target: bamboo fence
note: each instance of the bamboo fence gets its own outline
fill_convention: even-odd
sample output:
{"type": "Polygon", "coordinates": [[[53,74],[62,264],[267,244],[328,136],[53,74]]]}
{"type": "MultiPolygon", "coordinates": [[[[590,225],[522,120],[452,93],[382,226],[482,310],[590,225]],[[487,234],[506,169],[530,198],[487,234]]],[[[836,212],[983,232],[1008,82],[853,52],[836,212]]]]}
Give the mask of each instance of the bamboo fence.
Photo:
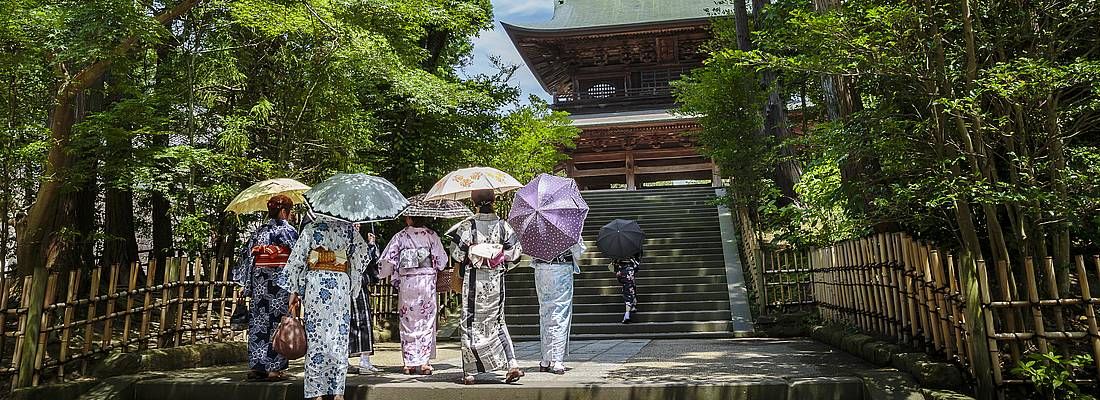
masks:
{"type": "MultiPolygon", "coordinates": [[[[94,360],[114,351],[136,351],[193,344],[244,340],[244,333],[230,330],[230,317],[239,305],[247,302],[236,295],[236,285],[231,279],[232,261],[227,259],[171,257],[161,267],[156,263],[104,266],[49,275],[35,354],[22,354],[29,314],[27,306],[31,292],[31,277],[5,277],[0,280],[0,293],[4,296],[0,311],[0,394],[16,386],[20,362],[32,356],[34,369],[31,385],[62,381],[83,375],[94,360]],[[158,275],[164,278],[154,282],[158,275]]],[[[397,292],[387,280],[372,286],[370,299],[375,326],[380,327],[397,316],[397,292]]],[[[457,294],[440,294],[440,309],[452,307],[459,300],[457,294]]]]}
{"type": "Polygon", "coordinates": [[[798,251],[785,249],[762,251],[758,257],[763,259],[767,309],[778,311],[810,299],[815,303],[823,320],[851,325],[864,332],[920,348],[929,353],[954,361],[967,370],[973,379],[988,380],[1001,389],[1030,382],[1008,372],[1030,354],[1054,352],[1064,355],[1091,354],[1095,366],[1087,369],[1090,376],[1074,377],[1076,383],[1094,385],[1100,384],[1100,336],[1095,309],[1100,302],[1092,286],[1100,277],[1100,256],[1075,256],[1068,272],[1072,287],[1059,286],[1055,264],[1051,257],[1039,260],[1025,259],[1011,266],[1005,261],[990,266],[980,259],[976,261],[975,287],[971,287],[963,277],[963,266],[955,255],[903,234],[893,233],[842,242],[829,247],[798,251]],[[973,324],[968,325],[965,292],[975,290],[982,306],[973,324]],[[976,357],[984,357],[992,364],[989,371],[976,371],[976,357]],[[984,340],[989,354],[974,354],[974,340],[984,340]],[[967,325],[984,327],[985,337],[975,336],[967,325]],[[808,292],[799,291],[804,281],[798,279],[808,269],[808,292]]]}

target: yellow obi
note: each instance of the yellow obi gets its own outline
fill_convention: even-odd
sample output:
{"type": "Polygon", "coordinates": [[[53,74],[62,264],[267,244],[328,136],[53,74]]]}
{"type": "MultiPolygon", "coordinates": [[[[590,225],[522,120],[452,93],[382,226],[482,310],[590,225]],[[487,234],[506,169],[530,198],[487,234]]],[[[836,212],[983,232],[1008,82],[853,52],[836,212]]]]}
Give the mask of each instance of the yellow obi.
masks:
{"type": "Polygon", "coordinates": [[[319,270],[339,272],[347,273],[347,259],[346,255],[340,254],[322,247],[311,250],[306,264],[309,270],[319,270]]]}

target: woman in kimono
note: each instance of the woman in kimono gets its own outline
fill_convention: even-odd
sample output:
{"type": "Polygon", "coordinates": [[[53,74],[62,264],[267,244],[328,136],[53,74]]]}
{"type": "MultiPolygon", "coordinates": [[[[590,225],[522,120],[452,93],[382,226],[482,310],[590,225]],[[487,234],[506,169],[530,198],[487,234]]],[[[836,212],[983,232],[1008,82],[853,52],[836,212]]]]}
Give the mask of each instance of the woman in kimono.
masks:
{"type": "Polygon", "coordinates": [[[276,284],[276,279],[285,265],[291,250],[298,238],[298,233],[287,220],[293,208],[293,202],[285,195],[275,195],[267,203],[269,219],[254,232],[242,250],[239,264],[234,270],[234,280],[242,286],[242,295],[252,299],[248,324],[249,380],[278,381],[288,379],[284,372],[288,366],[287,359],[274,351],[272,344],[272,334],[283,316],[287,314],[288,292],[276,284]]]}
{"type": "Polygon", "coordinates": [[[639,254],[634,257],[627,259],[621,259],[613,260],[612,265],[617,280],[622,286],[622,295],[625,306],[625,310],[622,323],[627,324],[631,323],[635,313],[637,313],[637,298],[635,278],[636,280],[636,274],[640,268],[640,261],[641,255],[639,254]]]}
{"type": "Polygon", "coordinates": [[[359,295],[352,300],[351,307],[351,317],[349,339],[349,359],[358,356],[359,360],[359,366],[349,365],[348,373],[364,375],[377,373],[381,371],[371,363],[370,358],[374,353],[372,314],[370,307],[370,286],[378,281],[378,260],[380,256],[379,247],[376,242],[374,233],[367,233],[366,253],[369,261],[360,283],[352,282],[352,285],[359,284],[362,288],[359,295]]]}
{"type": "Polygon", "coordinates": [[[447,233],[453,242],[451,257],[461,264],[464,270],[461,295],[462,309],[460,324],[462,331],[462,359],[464,375],[463,384],[472,384],[476,382],[476,374],[508,368],[505,383],[517,382],[525,374],[518,367],[513,344],[504,319],[505,293],[504,273],[520,258],[521,250],[517,235],[507,223],[496,215],[493,207],[494,195],[493,190],[480,190],[472,193],[471,199],[478,208],[478,213],[452,227],[447,233]]]}
{"type": "Polygon", "coordinates": [[[574,274],[579,274],[580,270],[577,262],[586,249],[581,241],[552,260],[532,259],[536,291],[539,302],[541,351],[540,372],[550,372],[560,375],[565,373],[564,358],[567,351],[570,332],[574,289],[574,274]]]}
{"type": "Polygon", "coordinates": [[[382,254],[379,277],[384,279],[389,276],[394,287],[398,288],[400,331],[404,374],[432,375],[433,370],[430,361],[436,354],[437,297],[436,284],[437,273],[449,265],[449,257],[438,235],[430,229],[425,227],[425,217],[405,216],[407,227],[393,236],[382,254]]]}
{"type": "Polygon", "coordinates": [[[348,362],[348,343],[350,328],[351,301],[360,294],[362,287],[360,283],[369,259],[366,243],[352,224],[321,217],[305,227],[288,260],[285,277],[285,287],[290,293],[290,309],[294,314],[302,306],[307,343],[304,390],[305,397],[318,399],[329,394],[337,400],[343,400],[348,362]]]}

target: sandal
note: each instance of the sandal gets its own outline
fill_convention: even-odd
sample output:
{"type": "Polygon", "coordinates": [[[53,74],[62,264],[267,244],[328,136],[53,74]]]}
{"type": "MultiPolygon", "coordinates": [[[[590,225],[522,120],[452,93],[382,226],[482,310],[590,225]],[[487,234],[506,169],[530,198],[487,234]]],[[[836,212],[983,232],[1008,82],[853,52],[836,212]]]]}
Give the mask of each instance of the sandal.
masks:
{"type": "Polygon", "coordinates": [[[281,371],[278,371],[268,375],[265,380],[268,382],[276,382],[285,381],[291,378],[287,374],[281,371]]]}
{"type": "Polygon", "coordinates": [[[403,367],[402,372],[403,374],[408,375],[414,375],[415,373],[415,369],[410,367],[403,367]]]}
{"type": "Polygon", "coordinates": [[[267,377],[266,373],[261,372],[254,370],[250,370],[246,377],[246,381],[252,382],[256,382],[265,381],[267,377]]]}
{"type": "Polygon", "coordinates": [[[474,376],[465,376],[462,381],[463,384],[468,385],[474,385],[476,382],[476,377],[474,376]]]}
{"type": "Polygon", "coordinates": [[[520,380],[520,378],[524,377],[525,373],[521,370],[517,368],[513,368],[508,372],[506,376],[505,383],[514,383],[520,380]]]}
{"type": "Polygon", "coordinates": [[[541,364],[541,361],[539,367],[539,372],[550,372],[550,366],[548,365],[545,366],[541,364]]]}
{"type": "Polygon", "coordinates": [[[420,375],[425,375],[429,376],[433,374],[433,370],[435,369],[429,365],[423,365],[425,366],[421,366],[420,371],[419,370],[420,375]]]}

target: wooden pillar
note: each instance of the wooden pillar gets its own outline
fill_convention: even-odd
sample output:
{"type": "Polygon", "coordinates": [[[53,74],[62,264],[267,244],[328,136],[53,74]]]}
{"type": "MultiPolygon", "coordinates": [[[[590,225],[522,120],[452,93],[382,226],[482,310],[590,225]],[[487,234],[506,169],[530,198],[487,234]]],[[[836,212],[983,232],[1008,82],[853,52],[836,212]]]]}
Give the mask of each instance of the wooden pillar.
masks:
{"type": "Polygon", "coordinates": [[[634,155],[632,151],[627,151],[625,160],[626,172],[626,190],[630,190],[632,191],[637,189],[635,173],[635,164],[634,155]]]}

